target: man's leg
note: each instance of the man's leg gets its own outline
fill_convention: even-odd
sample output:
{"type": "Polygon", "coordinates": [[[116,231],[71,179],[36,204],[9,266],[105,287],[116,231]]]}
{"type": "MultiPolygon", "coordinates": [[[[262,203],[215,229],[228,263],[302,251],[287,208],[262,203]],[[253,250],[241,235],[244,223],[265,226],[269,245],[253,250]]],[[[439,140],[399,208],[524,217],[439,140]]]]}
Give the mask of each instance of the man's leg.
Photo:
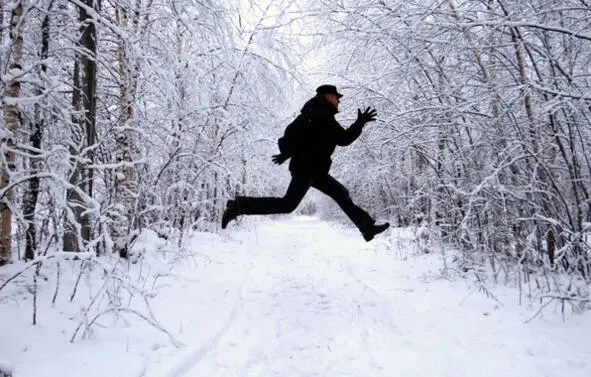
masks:
{"type": "Polygon", "coordinates": [[[352,200],[348,191],[343,185],[330,175],[326,175],[312,180],[312,186],[332,198],[359,229],[366,241],[371,241],[375,235],[384,231],[389,227],[389,223],[375,225],[375,220],[364,210],[356,205],[352,200]]]}
{"type": "Polygon", "coordinates": [[[228,223],[240,215],[259,215],[270,214],[289,213],[296,209],[310,187],[311,183],[310,179],[306,178],[292,176],[292,179],[284,196],[280,198],[278,197],[250,197],[238,196],[233,200],[228,201],[227,207],[222,217],[222,228],[225,229],[228,223]]]}
{"type": "Polygon", "coordinates": [[[297,177],[293,177],[283,197],[236,197],[236,203],[239,215],[259,215],[270,214],[289,213],[296,209],[310,187],[310,180],[297,177]]]}
{"type": "Polygon", "coordinates": [[[316,178],[312,182],[312,186],[332,198],[359,229],[362,231],[375,223],[375,221],[366,211],[359,207],[353,202],[347,189],[343,185],[330,175],[326,174],[326,175],[316,178]]]}

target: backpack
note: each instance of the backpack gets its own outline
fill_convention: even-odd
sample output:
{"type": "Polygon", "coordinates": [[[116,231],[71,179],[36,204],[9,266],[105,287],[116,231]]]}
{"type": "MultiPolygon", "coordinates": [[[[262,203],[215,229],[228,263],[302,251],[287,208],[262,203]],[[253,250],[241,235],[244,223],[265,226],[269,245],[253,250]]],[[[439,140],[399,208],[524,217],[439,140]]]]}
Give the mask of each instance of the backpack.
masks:
{"type": "Polygon", "coordinates": [[[286,128],[283,137],[279,138],[278,142],[278,146],[281,154],[291,157],[298,148],[305,140],[305,132],[307,124],[311,123],[311,119],[307,118],[304,114],[299,114],[286,128]]]}

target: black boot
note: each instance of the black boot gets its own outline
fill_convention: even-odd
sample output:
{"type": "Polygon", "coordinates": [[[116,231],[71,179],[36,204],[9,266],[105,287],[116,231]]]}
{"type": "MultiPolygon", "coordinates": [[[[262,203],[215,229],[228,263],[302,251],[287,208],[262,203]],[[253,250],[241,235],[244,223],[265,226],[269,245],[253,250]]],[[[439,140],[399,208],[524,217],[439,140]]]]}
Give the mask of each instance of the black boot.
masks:
{"type": "Polygon", "coordinates": [[[386,222],[387,223],[377,225],[373,224],[362,230],[362,234],[364,239],[368,242],[372,240],[374,236],[386,230],[390,225],[390,224],[386,222]]]}
{"type": "Polygon", "coordinates": [[[238,211],[237,204],[235,200],[228,200],[225,211],[224,212],[222,216],[222,224],[221,222],[222,229],[225,229],[230,221],[236,219],[239,214],[238,211]]]}

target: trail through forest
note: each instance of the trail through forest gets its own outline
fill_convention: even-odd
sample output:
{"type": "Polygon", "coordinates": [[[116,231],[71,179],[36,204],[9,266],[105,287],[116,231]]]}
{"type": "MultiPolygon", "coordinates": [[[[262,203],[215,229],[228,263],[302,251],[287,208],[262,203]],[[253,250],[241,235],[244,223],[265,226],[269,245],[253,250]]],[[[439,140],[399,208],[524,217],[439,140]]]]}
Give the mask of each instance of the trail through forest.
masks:
{"type": "Polygon", "coordinates": [[[231,248],[244,269],[226,296],[231,303],[208,339],[200,341],[198,332],[193,335],[194,348],[170,364],[166,361],[153,376],[394,376],[562,376],[567,370],[570,376],[588,376],[591,372],[586,350],[591,349],[591,342],[580,337],[579,322],[589,318],[570,317],[565,323],[555,314],[524,323],[533,312],[517,306],[517,293],[506,289],[499,303],[460,279],[445,279],[441,273],[443,263],[438,255],[417,255],[410,232],[395,230],[371,243],[365,243],[353,229],[340,229],[315,219],[301,218],[260,225],[250,233],[237,234],[227,245],[241,243],[231,248]]]}
{"type": "MultiPolygon", "coordinates": [[[[460,277],[450,262],[444,275],[441,255],[436,249],[427,255],[419,250],[413,230],[392,229],[367,244],[355,229],[307,217],[235,223],[222,233],[196,233],[191,236],[183,253],[161,239],[143,237],[136,246],[147,253],[142,261],[131,266],[132,270],[156,271],[160,277],[143,285],[159,291],[152,303],[152,312],[170,338],[130,313],[120,312],[116,318],[107,314],[99,316],[86,337],[78,337],[72,345],[69,340],[79,321],[84,293],[79,291],[76,301],[69,303],[68,294],[60,293],[54,306],[49,305],[54,292],[49,282],[38,298],[38,326],[30,326],[31,297],[22,291],[18,306],[11,300],[0,301],[0,314],[11,326],[0,326],[0,338],[10,340],[0,343],[0,362],[12,366],[14,377],[93,376],[172,377],[262,377],[460,376],[522,377],[557,376],[586,377],[591,375],[591,365],[589,360],[591,317],[589,313],[568,315],[563,319],[558,308],[549,305],[541,315],[527,322],[537,311],[537,306],[518,305],[518,291],[505,287],[488,287],[495,297],[486,294],[470,277],[460,277]]],[[[77,275],[62,272],[60,292],[71,292],[77,275]]],[[[95,292],[104,282],[97,273],[97,280],[84,282],[77,289],[95,292]]],[[[131,309],[141,311],[140,300],[133,299],[131,309]]],[[[104,301],[96,308],[99,312],[108,308],[104,301]]]]}

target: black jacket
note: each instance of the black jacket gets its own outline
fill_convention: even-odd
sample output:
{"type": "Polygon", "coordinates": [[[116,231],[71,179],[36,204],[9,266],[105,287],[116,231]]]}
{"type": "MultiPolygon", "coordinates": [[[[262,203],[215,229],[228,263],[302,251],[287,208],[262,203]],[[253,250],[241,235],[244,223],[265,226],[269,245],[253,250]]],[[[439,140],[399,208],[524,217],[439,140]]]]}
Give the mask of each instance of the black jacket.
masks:
{"type": "Polygon", "coordinates": [[[336,108],[323,97],[316,96],[308,101],[303,107],[299,116],[286,128],[284,136],[279,139],[278,143],[281,154],[291,158],[289,167],[292,174],[310,176],[327,174],[332,163],[331,156],[337,145],[342,146],[349,145],[360,136],[363,126],[360,122],[353,123],[348,129],[344,129],[335,119],[336,108]]]}

